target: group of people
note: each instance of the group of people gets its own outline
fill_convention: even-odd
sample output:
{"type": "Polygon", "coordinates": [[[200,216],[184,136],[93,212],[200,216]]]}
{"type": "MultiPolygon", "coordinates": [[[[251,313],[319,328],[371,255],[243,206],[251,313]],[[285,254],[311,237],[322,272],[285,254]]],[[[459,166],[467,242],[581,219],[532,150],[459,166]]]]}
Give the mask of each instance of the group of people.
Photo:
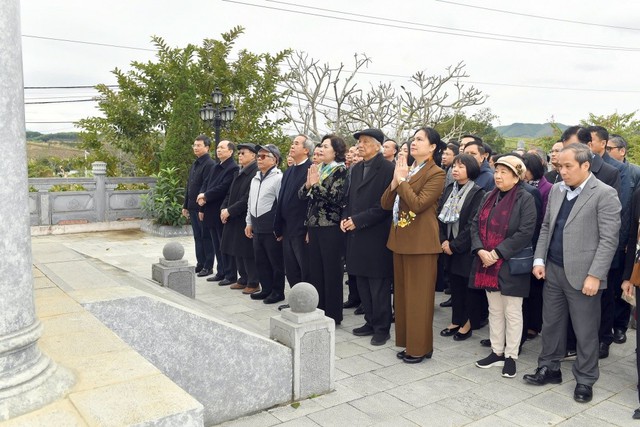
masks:
{"type": "Polygon", "coordinates": [[[353,135],[357,145],[349,148],[341,136],[330,134],[317,143],[300,134],[291,141],[284,174],[278,169],[283,159],[277,146],[221,141],[216,148],[217,162],[209,157],[210,139],[201,134],[192,146],[197,157],[189,173],[183,215],[190,217],[195,239],[198,275],[240,291],[268,304],[284,301],[285,277],[291,286],[303,281],[313,284],[319,295],[319,307],[340,326],[344,308],[358,307],[364,314],[364,325],[353,329],[354,336],[371,336],[371,345],[384,345],[390,338],[390,325],[395,320],[395,343],[403,349],[396,355],[406,363],[419,363],[433,355],[434,292],[446,287],[452,297],[440,306],[452,308],[451,322],[439,335],[463,342],[488,323],[491,337],[480,342],[491,349],[491,354],[475,363],[480,368],[502,367],[502,377],[516,377],[516,361],[526,339],[542,336],[542,349],[535,372],[524,376],[526,382],[537,385],[561,382],[560,361],[574,358],[575,401],[590,402],[598,375],[598,359],[607,357],[611,343],[625,343],[631,307],[621,299],[622,293],[633,294],[631,274],[635,261],[640,201],[640,168],[626,161],[626,141],[620,135],[609,135],[605,128],[572,126],[566,130],[550,152],[550,167],[544,150],[498,155],[476,135],[465,135],[458,141],[443,142],[437,131],[427,126],[416,130],[410,141],[400,145],[386,138],[380,129],[365,129],[353,135]],[[349,280],[349,298],[342,302],[345,265],[349,280]]]}

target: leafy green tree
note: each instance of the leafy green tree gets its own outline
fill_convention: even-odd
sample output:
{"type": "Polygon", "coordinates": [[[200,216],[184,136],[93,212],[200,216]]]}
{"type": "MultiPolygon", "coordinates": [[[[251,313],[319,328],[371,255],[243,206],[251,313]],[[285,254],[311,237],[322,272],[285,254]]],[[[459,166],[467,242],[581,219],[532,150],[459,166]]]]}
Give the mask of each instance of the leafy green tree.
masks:
{"type": "Polygon", "coordinates": [[[473,134],[482,138],[485,143],[489,144],[495,153],[503,153],[506,149],[505,144],[505,140],[497,131],[491,123],[498,117],[493,114],[489,108],[485,108],[468,117],[462,112],[457,114],[444,117],[434,128],[441,134],[444,139],[460,139],[463,134],[473,134]]]}
{"type": "Polygon", "coordinates": [[[628,143],[627,159],[633,163],[639,164],[640,160],[640,120],[635,118],[637,111],[629,113],[615,113],[608,115],[597,116],[590,112],[588,118],[579,122],[583,126],[589,126],[593,125],[602,126],[606,128],[610,134],[617,134],[623,136],[628,143]]]}
{"type": "Polygon", "coordinates": [[[183,48],[171,48],[160,36],[151,37],[157,50],[156,59],[143,63],[135,61],[131,63],[131,70],[125,71],[116,68],[113,72],[117,80],[117,90],[100,84],[96,87],[99,93],[99,109],[104,117],[91,117],[81,120],[77,125],[82,129],[81,138],[86,148],[101,153],[113,153],[114,149],[130,154],[137,173],[148,174],[158,172],[161,166],[177,167],[184,178],[193,159],[191,144],[198,133],[213,134],[212,130],[199,119],[199,106],[211,101],[210,94],[216,87],[226,94],[225,103],[233,103],[238,112],[227,130],[223,131],[222,137],[236,141],[249,141],[261,144],[271,143],[282,144],[284,137],[280,128],[290,120],[276,114],[286,106],[286,93],[281,93],[277,87],[287,77],[280,70],[280,66],[290,53],[287,49],[272,55],[268,53],[256,54],[243,49],[233,55],[238,57],[233,61],[230,56],[237,40],[244,31],[242,27],[236,27],[221,35],[221,40],[205,39],[201,45],[190,44],[183,48]],[[170,150],[163,155],[165,149],[170,150]]]}

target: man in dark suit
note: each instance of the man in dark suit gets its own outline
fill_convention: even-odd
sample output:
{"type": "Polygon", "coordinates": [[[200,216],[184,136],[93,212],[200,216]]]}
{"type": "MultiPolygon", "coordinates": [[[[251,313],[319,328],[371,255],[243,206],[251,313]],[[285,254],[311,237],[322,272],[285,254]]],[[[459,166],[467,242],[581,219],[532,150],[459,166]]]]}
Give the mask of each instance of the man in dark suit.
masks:
{"type": "Polygon", "coordinates": [[[568,317],[571,316],[577,340],[577,356],[572,370],[577,383],[574,392],[574,400],[581,403],[591,401],[593,393],[592,387],[599,377],[598,361],[599,349],[598,331],[600,323],[600,302],[602,291],[607,285],[607,274],[618,244],[621,206],[615,190],[596,179],[590,171],[590,163],[593,158],[588,148],[580,144],[572,144],[565,147],[559,155],[559,163],[563,182],[553,186],[549,194],[547,210],[544,218],[535,252],[533,273],[536,278],[545,280],[543,295],[543,321],[542,348],[535,373],[525,375],[524,380],[531,384],[538,385],[562,382],[560,362],[565,354],[568,317]]]}
{"type": "MultiPolygon", "coordinates": [[[[307,245],[305,241],[307,230],[306,225],[308,200],[301,200],[298,196],[298,190],[305,184],[309,168],[312,164],[309,157],[314,148],[314,142],[302,134],[295,137],[291,144],[289,156],[293,159],[293,163],[283,174],[274,220],[274,233],[278,241],[282,241],[285,272],[289,286],[293,286],[299,282],[307,280],[308,270],[308,262],[307,245]]],[[[279,306],[279,310],[289,307],[287,303],[279,306]]]]}
{"type": "Polygon", "coordinates": [[[195,270],[199,277],[207,276],[211,274],[213,263],[213,248],[210,234],[205,230],[199,217],[199,206],[197,202],[197,197],[204,189],[205,182],[214,164],[209,154],[210,142],[210,138],[205,135],[199,135],[195,140],[193,144],[193,151],[197,158],[191,167],[188,180],[186,185],[184,202],[182,211],[182,215],[190,219],[195,245],[195,250],[197,262],[195,270]]]}
{"type": "Polygon", "coordinates": [[[612,262],[608,277],[608,287],[603,291],[601,308],[600,347],[600,358],[608,357],[610,344],[614,342],[621,344],[626,341],[626,332],[630,314],[629,304],[621,299],[621,290],[624,256],[630,225],[632,186],[628,166],[612,158],[606,150],[609,133],[603,126],[591,126],[587,129],[591,135],[590,149],[595,156],[600,156],[606,164],[610,165],[617,169],[620,175],[620,185],[619,198],[622,206],[621,215],[621,224],[618,248],[612,262]],[[620,316],[616,325],[616,314],[620,316]]]}
{"type": "Polygon", "coordinates": [[[217,272],[215,276],[207,279],[207,281],[219,281],[219,286],[231,285],[237,281],[237,273],[235,261],[233,257],[223,254],[221,250],[221,243],[223,227],[220,217],[221,204],[226,196],[230,186],[239,169],[233,158],[235,147],[231,141],[223,140],[218,144],[216,152],[219,162],[211,170],[206,182],[205,191],[198,195],[198,199],[204,226],[210,232],[217,263],[217,272]]]}
{"type": "Polygon", "coordinates": [[[343,212],[343,219],[340,226],[343,232],[347,233],[347,247],[346,260],[348,274],[355,276],[365,316],[365,325],[353,330],[354,335],[361,336],[372,335],[371,345],[384,345],[390,337],[389,333],[391,321],[391,284],[393,276],[393,260],[391,251],[386,247],[391,221],[391,211],[383,210],[380,204],[381,197],[393,178],[394,164],[386,160],[380,151],[381,145],[385,139],[382,131],[375,129],[367,129],[354,134],[359,153],[364,159],[351,169],[350,184],[347,205],[343,212]]]}

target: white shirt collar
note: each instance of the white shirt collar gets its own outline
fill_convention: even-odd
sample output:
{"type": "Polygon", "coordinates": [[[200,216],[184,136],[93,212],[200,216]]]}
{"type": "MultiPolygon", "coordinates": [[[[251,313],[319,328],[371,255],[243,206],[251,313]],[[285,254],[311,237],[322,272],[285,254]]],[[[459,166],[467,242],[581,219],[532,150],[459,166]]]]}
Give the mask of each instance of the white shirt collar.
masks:
{"type": "Polygon", "coordinates": [[[582,182],[580,186],[579,186],[573,190],[562,181],[559,186],[561,191],[563,192],[567,192],[566,198],[570,201],[575,198],[579,196],[583,190],[586,184],[593,175],[593,173],[590,173],[588,177],[582,182]]]}

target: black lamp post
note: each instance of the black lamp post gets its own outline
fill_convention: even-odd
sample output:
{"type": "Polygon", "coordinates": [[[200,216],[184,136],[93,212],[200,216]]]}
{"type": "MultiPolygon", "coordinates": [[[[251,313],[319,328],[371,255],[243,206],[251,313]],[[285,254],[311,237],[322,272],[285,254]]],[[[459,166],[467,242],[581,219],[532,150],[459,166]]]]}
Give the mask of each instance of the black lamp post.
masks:
{"type": "Polygon", "coordinates": [[[224,95],[217,86],[216,89],[211,93],[212,103],[206,103],[200,110],[200,115],[201,119],[209,124],[214,129],[215,137],[214,137],[216,145],[220,142],[220,130],[233,120],[235,115],[236,111],[232,104],[223,107],[221,104],[224,95]]]}

